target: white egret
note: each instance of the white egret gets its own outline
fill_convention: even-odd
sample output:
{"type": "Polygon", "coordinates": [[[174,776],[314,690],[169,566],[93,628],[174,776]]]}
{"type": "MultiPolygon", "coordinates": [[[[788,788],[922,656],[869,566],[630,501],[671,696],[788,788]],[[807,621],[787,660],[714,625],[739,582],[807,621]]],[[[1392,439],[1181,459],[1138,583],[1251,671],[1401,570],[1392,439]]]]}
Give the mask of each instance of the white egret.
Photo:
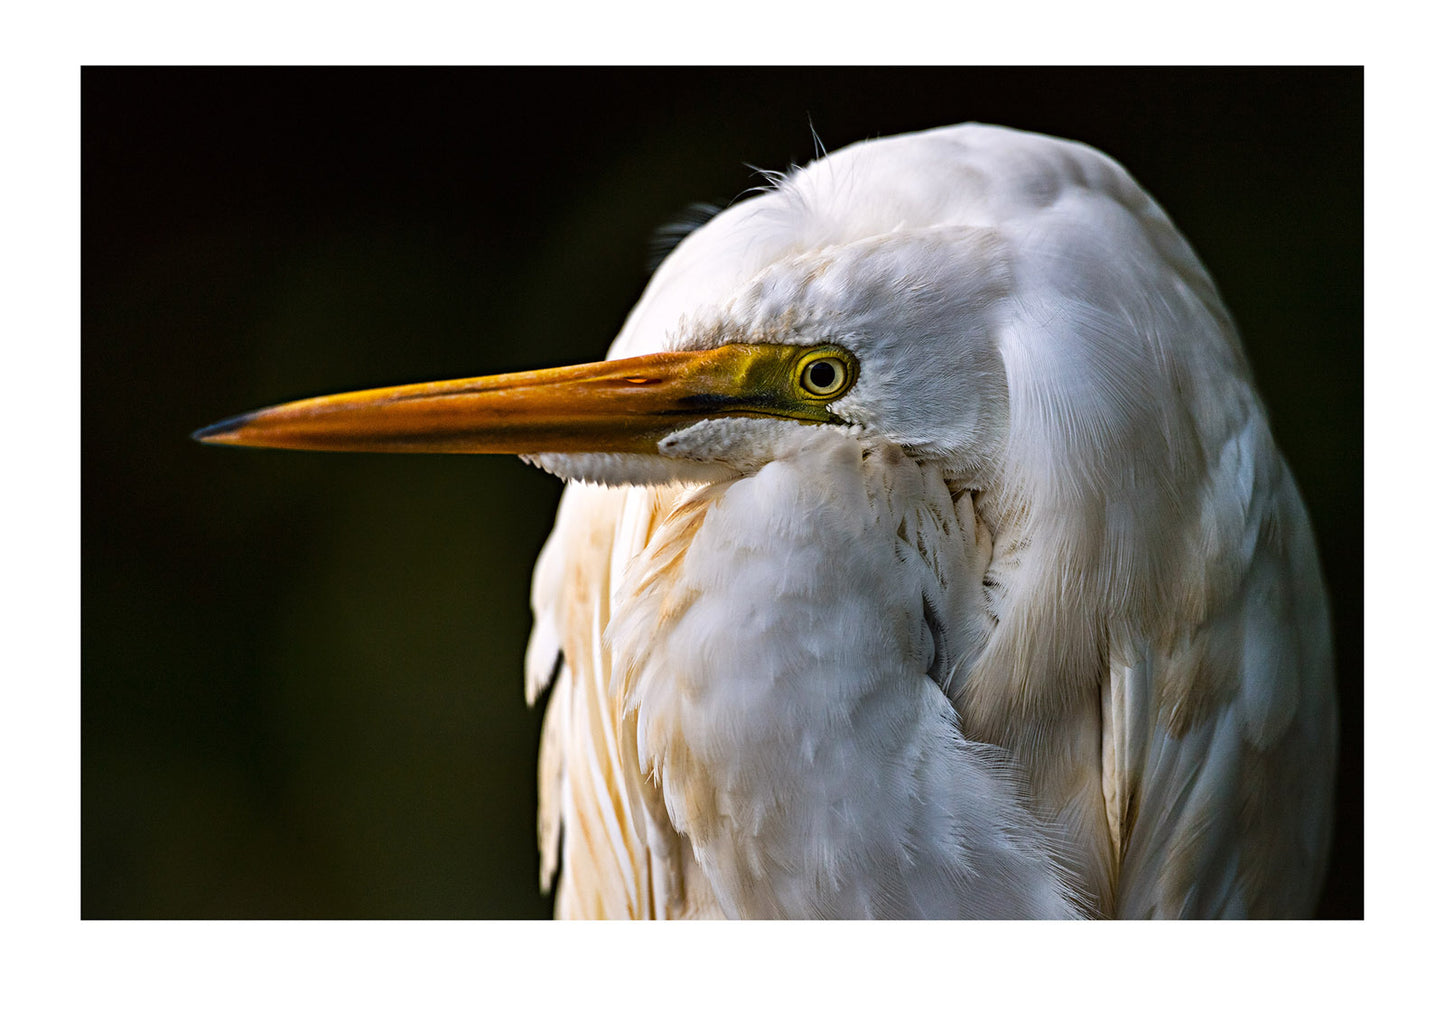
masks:
{"type": "Polygon", "coordinates": [[[540,766],[542,869],[562,916],[923,917],[1277,917],[1309,914],[1320,887],[1330,828],[1336,733],[1328,611],[1306,511],[1273,441],[1232,323],[1204,268],[1158,206],[1116,163],[1084,145],[1000,128],[969,124],[853,145],[778,180],[689,235],[659,268],[603,363],[317,398],[234,418],[197,434],[208,442],[293,448],[518,453],[571,481],[535,574],[526,693],[534,700],[550,685],[540,766]]]}

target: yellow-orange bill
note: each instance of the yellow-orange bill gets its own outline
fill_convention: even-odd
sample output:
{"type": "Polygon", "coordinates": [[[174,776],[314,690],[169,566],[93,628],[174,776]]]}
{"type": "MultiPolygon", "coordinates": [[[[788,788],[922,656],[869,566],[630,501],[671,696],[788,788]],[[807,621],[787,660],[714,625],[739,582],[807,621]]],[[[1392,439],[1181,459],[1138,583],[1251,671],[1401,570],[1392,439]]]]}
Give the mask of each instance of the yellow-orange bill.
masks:
{"type": "Polygon", "coordinates": [[[299,401],[241,415],[197,431],[192,438],[211,444],[331,451],[487,453],[656,452],[657,440],[700,419],[734,414],[830,421],[825,405],[816,399],[799,399],[794,384],[797,368],[810,349],[789,346],[734,344],[697,352],[667,352],[607,362],[485,377],[366,390],[299,401]]]}

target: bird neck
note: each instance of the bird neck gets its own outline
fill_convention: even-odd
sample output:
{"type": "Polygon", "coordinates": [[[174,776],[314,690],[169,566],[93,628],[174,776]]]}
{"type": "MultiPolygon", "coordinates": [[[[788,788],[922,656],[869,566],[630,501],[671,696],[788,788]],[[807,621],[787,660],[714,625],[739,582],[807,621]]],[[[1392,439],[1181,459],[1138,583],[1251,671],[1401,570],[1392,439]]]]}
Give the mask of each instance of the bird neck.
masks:
{"type": "Polygon", "coordinates": [[[615,699],[635,722],[641,770],[658,783],[671,825],[685,836],[726,913],[745,916],[1054,915],[1071,912],[1045,830],[1024,811],[1019,776],[997,750],[963,741],[945,686],[966,672],[984,639],[988,621],[982,579],[990,554],[967,497],[962,515],[938,470],[915,463],[899,448],[818,429],[814,442],[746,477],[693,490],[672,509],[623,580],[609,632],[615,699]],[[997,856],[1000,869],[972,867],[997,856]]]}

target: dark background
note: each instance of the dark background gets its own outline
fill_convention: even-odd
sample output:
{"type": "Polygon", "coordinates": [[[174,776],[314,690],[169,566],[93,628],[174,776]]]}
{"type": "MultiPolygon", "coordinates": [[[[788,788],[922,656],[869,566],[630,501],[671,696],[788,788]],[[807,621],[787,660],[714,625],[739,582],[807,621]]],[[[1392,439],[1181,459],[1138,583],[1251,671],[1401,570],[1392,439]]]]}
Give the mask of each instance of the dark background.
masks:
{"type": "Polygon", "coordinates": [[[242,410],[324,392],[598,359],[644,285],[652,233],[699,200],[723,205],[761,181],[746,165],[777,169],[814,156],[810,122],[829,149],[866,137],[979,119],[1083,140],[1118,158],[1168,211],[1208,265],[1239,324],[1279,440],[1313,513],[1334,609],[1343,734],[1336,848],[1322,913],[1362,917],[1362,377],[1363,73],[1359,70],[818,69],[810,70],[292,70],[88,69],[82,72],[83,241],[82,452],[82,914],[87,917],[528,917],[551,911],[536,885],[534,752],[540,717],[520,695],[531,564],[548,530],[561,483],[510,458],[297,454],[208,449],[186,439],[193,429],[242,410]]]}

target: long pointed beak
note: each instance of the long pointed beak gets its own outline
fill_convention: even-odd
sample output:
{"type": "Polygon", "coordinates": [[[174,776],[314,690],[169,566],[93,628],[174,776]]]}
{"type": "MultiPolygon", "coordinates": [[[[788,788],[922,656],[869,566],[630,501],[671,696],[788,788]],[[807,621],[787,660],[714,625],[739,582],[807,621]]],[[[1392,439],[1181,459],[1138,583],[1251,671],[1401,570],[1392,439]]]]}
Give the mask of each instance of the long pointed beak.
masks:
{"type": "Polygon", "coordinates": [[[656,452],[659,439],[704,418],[731,414],[833,421],[824,401],[796,392],[797,366],[818,350],[781,345],[727,345],[703,351],[661,353],[607,362],[458,380],[374,389],[297,401],[231,418],[193,433],[193,439],[212,444],[332,451],[485,453],[656,452]]]}

